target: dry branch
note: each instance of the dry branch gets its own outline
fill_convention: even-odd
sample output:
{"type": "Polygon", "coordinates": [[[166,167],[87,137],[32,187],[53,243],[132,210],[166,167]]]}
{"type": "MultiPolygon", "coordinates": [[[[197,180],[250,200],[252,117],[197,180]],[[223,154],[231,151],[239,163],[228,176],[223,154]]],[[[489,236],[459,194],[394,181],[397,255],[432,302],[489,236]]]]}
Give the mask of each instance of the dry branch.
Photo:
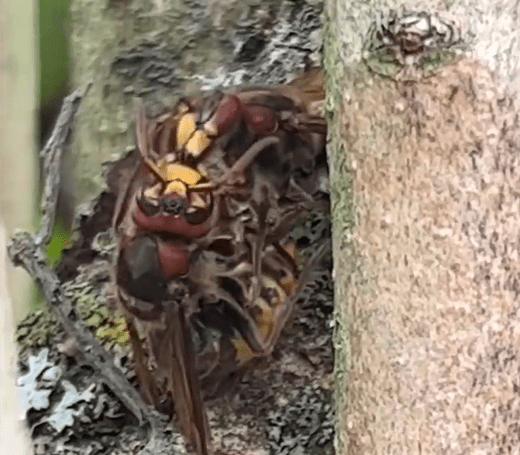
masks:
{"type": "Polygon", "coordinates": [[[159,415],[145,404],[138,393],[114,363],[112,358],[88,330],[77,311],[68,298],[65,297],[59,280],[54,270],[46,263],[45,248],[50,238],[54,222],[60,178],[60,160],[69,138],[74,118],[81,101],[88,91],[90,83],[74,92],[65,99],[59,116],[51,136],[41,153],[44,164],[45,183],[41,206],[43,214],[42,225],[37,233],[33,236],[26,232],[20,232],[14,235],[7,247],[9,257],[15,266],[22,266],[40,287],[50,308],[65,330],[77,343],[88,364],[101,375],[103,381],[140,422],[149,424],[152,430],[152,439],[149,444],[155,444],[154,435],[164,426],[159,415]]]}
{"type": "Polygon", "coordinates": [[[43,168],[45,180],[41,203],[42,217],[42,224],[39,230],[33,238],[34,242],[37,247],[41,247],[47,244],[51,236],[54,223],[59,190],[61,157],[68,144],[69,134],[77,111],[82,100],[89,90],[92,84],[90,82],[83,87],[78,89],[65,98],[59,115],[51,135],[42,151],[41,149],[40,156],[43,161],[43,168]]]}

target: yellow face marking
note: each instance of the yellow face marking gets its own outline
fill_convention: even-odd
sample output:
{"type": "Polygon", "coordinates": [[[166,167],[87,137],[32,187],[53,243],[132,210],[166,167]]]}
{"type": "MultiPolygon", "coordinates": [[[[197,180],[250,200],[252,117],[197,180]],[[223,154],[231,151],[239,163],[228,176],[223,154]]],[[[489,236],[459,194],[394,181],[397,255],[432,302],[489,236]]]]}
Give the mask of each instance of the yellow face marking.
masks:
{"type": "Polygon", "coordinates": [[[186,185],[182,182],[178,180],[176,180],[169,183],[168,184],[165,189],[164,194],[176,194],[186,198],[187,195],[187,189],[186,185]]]}
{"type": "MultiPolygon", "coordinates": [[[[163,194],[176,194],[187,199],[189,188],[197,184],[203,177],[201,173],[191,167],[175,163],[169,163],[163,158],[156,163],[146,158],[145,163],[152,172],[161,181],[150,187],[145,189],[144,196],[148,198],[158,199],[163,194]]],[[[194,193],[194,206],[197,208],[204,208],[208,205],[205,200],[201,195],[194,193]]]]}
{"type": "Polygon", "coordinates": [[[200,181],[202,176],[199,172],[194,169],[190,167],[173,163],[168,164],[161,165],[161,170],[165,178],[165,181],[170,182],[175,180],[179,180],[183,182],[189,186],[194,185],[200,181]]]}

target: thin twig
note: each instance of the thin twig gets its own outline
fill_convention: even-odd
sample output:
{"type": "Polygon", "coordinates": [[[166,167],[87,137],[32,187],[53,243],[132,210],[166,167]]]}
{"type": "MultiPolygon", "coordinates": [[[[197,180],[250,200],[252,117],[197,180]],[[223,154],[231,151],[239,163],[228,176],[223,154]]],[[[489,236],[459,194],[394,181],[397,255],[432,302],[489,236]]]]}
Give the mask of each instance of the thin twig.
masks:
{"type": "Polygon", "coordinates": [[[47,302],[67,333],[76,340],[87,362],[99,372],[108,386],[137,418],[141,424],[145,419],[153,423],[156,417],[152,415],[151,409],[145,405],[135,388],[130,384],[122,372],[115,366],[111,357],[85,326],[79,314],[68,298],[63,294],[58,277],[47,265],[42,249],[38,247],[29,233],[22,232],[14,235],[8,246],[8,255],[15,266],[21,266],[30,274],[40,287],[47,302]]]}
{"type": "Polygon", "coordinates": [[[67,145],[73,121],[82,100],[87,93],[93,82],[89,83],[75,91],[64,99],[61,110],[51,135],[43,149],[41,150],[40,155],[43,160],[43,164],[45,180],[41,203],[42,217],[42,224],[39,230],[34,237],[34,242],[39,248],[47,244],[51,236],[54,225],[59,188],[61,157],[67,145]]]}
{"type": "Polygon", "coordinates": [[[157,434],[162,426],[158,414],[145,404],[136,390],[129,382],[121,371],[115,365],[111,357],[86,327],[76,309],[63,293],[61,284],[55,272],[46,263],[44,250],[50,239],[54,223],[60,179],[60,165],[62,153],[67,146],[73,121],[81,101],[90,87],[91,82],[65,98],[61,111],[51,136],[41,153],[44,165],[45,183],[41,206],[43,214],[42,225],[34,237],[24,231],[14,235],[7,248],[9,257],[15,266],[22,266],[39,285],[51,309],[67,333],[76,340],[86,360],[101,376],[106,384],[128,409],[134,414],[141,424],[147,420],[152,429],[152,435],[157,434]]]}

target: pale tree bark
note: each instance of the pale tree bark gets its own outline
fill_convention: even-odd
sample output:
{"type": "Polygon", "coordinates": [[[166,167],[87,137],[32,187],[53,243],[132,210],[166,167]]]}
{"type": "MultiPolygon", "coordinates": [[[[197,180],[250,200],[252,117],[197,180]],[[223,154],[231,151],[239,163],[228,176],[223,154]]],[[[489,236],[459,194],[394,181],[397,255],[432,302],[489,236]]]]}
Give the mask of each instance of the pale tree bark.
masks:
{"type": "Polygon", "coordinates": [[[31,229],[36,206],[37,184],[37,160],[35,150],[35,116],[37,91],[35,10],[33,2],[19,2],[7,0],[0,3],[0,453],[10,453],[14,455],[30,455],[32,451],[27,432],[20,415],[15,383],[17,352],[14,336],[16,322],[29,311],[34,290],[32,281],[25,271],[13,267],[6,257],[6,237],[17,228],[31,229]]]}
{"type": "MultiPolygon", "coordinates": [[[[0,214],[3,218],[9,236],[17,229],[29,229],[33,227],[38,189],[38,178],[36,148],[36,130],[37,86],[36,9],[33,2],[24,3],[8,0],[0,3],[0,177],[0,214]]],[[[8,273],[7,280],[15,313],[15,319],[19,320],[28,313],[34,293],[34,286],[29,276],[23,270],[15,270],[11,264],[7,264],[8,273]]]]}
{"type": "Polygon", "coordinates": [[[520,398],[519,387],[520,359],[519,300],[520,143],[518,117],[519,3],[506,1],[402,2],[349,2],[330,0],[326,3],[325,68],[328,78],[328,105],[332,138],[331,147],[334,264],[337,315],[336,336],[336,389],[338,416],[337,436],[338,453],[352,454],[429,453],[519,453],[520,398]],[[376,55],[362,53],[370,26],[379,14],[404,5],[416,12],[438,13],[438,17],[457,22],[466,47],[457,57],[438,60],[426,78],[424,61],[412,72],[387,61],[379,70],[400,69],[385,78],[362,60],[376,55]]]}
{"type": "Polygon", "coordinates": [[[29,436],[19,412],[19,404],[17,400],[17,391],[15,385],[17,350],[14,338],[15,332],[14,309],[7,287],[7,267],[6,249],[7,241],[5,228],[1,219],[0,221],[0,350],[0,382],[2,386],[0,390],[0,434],[4,436],[0,440],[0,454],[9,453],[13,455],[31,455],[33,451],[29,440],[29,436]]]}

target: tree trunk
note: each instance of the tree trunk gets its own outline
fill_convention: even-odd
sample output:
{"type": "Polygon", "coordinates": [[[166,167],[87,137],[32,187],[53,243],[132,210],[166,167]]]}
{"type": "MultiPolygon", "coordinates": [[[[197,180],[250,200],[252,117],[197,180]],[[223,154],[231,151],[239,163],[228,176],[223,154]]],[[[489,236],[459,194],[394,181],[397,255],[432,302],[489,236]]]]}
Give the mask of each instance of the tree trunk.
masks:
{"type": "MultiPolygon", "coordinates": [[[[35,117],[37,105],[37,56],[35,24],[36,20],[35,9],[32,2],[25,4],[15,1],[8,0],[0,3],[0,176],[0,217],[3,218],[8,236],[12,235],[16,229],[29,229],[33,228],[38,190],[38,175],[37,171],[35,117]]],[[[15,320],[19,320],[29,312],[35,289],[31,280],[25,271],[15,269],[8,263],[7,284],[9,288],[15,314],[15,320]]]]}
{"type": "MultiPolygon", "coordinates": [[[[454,1],[440,11],[438,3],[424,2],[422,11],[458,18],[467,47],[458,55],[448,52],[462,46],[448,46],[437,34],[434,49],[412,47],[413,36],[395,36],[394,46],[379,53],[367,44],[369,26],[378,12],[375,1],[370,4],[329,0],[326,6],[325,67],[328,77],[328,107],[330,114],[334,260],[337,319],[336,330],[336,390],[338,414],[338,453],[518,453],[520,345],[518,325],[520,294],[519,240],[520,176],[518,107],[514,98],[518,89],[519,6],[506,1],[490,2],[454,1]]],[[[401,11],[394,20],[407,16],[401,11]]],[[[397,32],[391,25],[385,31],[397,32]]]]}
{"type": "Polygon", "coordinates": [[[15,342],[15,326],[13,302],[10,297],[7,284],[7,271],[8,262],[6,256],[7,242],[4,221],[0,219],[0,381],[2,385],[0,389],[0,434],[9,436],[0,438],[0,453],[9,453],[13,455],[30,455],[34,453],[29,440],[28,432],[19,416],[19,395],[15,385],[17,350],[15,342]]]}

